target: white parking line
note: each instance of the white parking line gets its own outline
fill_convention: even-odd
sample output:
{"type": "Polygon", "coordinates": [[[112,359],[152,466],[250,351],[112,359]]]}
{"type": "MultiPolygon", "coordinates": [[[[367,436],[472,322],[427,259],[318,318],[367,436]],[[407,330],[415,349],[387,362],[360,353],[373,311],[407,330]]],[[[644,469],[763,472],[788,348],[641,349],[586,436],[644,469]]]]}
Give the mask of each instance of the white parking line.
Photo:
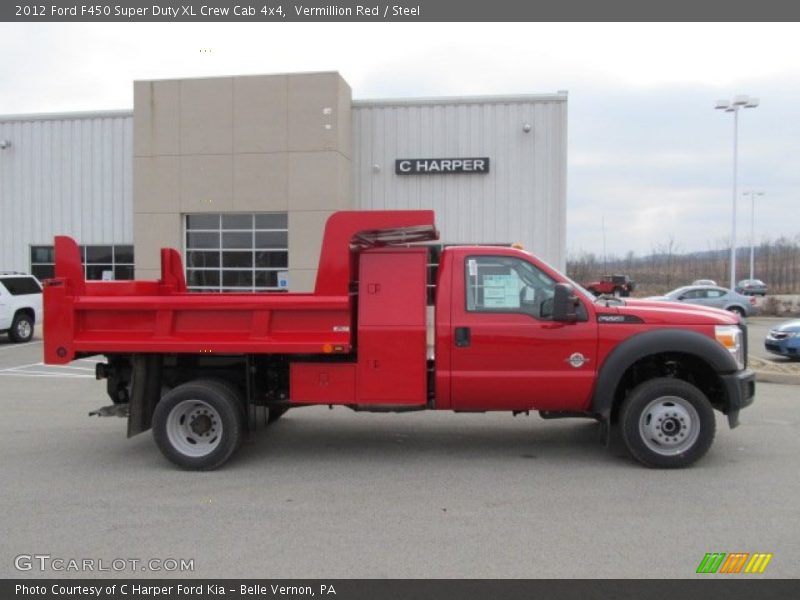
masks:
{"type": "Polygon", "coordinates": [[[13,349],[22,349],[32,346],[30,345],[41,344],[42,342],[41,340],[20,344],[12,344],[0,346],[0,351],[8,350],[13,349]]]}
{"type": "Polygon", "coordinates": [[[68,365],[46,365],[43,363],[37,363],[45,368],[58,369],[67,369],[72,370],[85,371],[94,373],[96,368],[91,368],[83,367],[68,365]]]}
{"type": "Polygon", "coordinates": [[[94,375],[84,374],[82,372],[94,372],[94,369],[82,367],[77,367],[69,365],[62,366],[54,365],[46,365],[41,362],[37,362],[0,369],[0,375],[12,375],[27,376],[50,377],[77,378],[94,378],[94,375]]]}
{"type": "Polygon", "coordinates": [[[19,371],[8,370],[4,371],[0,371],[0,376],[15,376],[32,377],[55,378],[85,378],[94,379],[94,376],[88,375],[83,375],[60,373],[29,371],[19,371]]]}
{"type": "Polygon", "coordinates": [[[15,365],[17,366],[8,367],[4,369],[0,369],[0,372],[18,369],[24,369],[30,367],[34,367],[39,366],[44,364],[41,362],[36,362],[38,363],[33,363],[22,365],[15,365]]]}

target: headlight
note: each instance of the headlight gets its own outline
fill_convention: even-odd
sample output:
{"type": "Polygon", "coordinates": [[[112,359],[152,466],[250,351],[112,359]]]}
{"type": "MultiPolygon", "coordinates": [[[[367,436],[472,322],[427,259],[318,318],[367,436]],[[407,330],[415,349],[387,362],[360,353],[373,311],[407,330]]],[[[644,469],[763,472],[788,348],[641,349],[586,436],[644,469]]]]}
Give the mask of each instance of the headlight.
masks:
{"type": "Polygon", "coordinates": [[[730,352],[736,362],[738,369],[743,369],[745,365],[743,336],[742,331],[738,326],[733,325],[715,326],[715,336],[718,342],[730,352]]]}

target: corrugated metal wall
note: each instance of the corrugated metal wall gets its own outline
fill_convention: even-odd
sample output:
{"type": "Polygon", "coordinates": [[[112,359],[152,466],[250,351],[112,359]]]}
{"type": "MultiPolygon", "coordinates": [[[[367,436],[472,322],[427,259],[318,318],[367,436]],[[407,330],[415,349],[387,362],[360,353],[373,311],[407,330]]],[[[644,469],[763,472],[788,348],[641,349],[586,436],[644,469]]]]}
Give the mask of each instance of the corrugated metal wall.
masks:
{"type": "Polygon", "coordinates": [[[0,117],[0,139],[12,143],[8,148],[0,149],[0,270],[29,270],[29,245],[52,244],[53,236],[59,234],[71,235],[83,244],[132,244],[132,115],[128,110],[105,113],[0,117]]]}
{"type": "Polygon", "coordinates": [[[444,242],[522,242],[526,248],[560,269],[565,266],[566,202],[567,95],[561,94],[512,98],[492,98],[354,102],[353,121],[354,142],[353,171],[354,207],[370,209],[407,209],[434,208],[444,242]],[[491,161],[489,174],[395,175],[395,160],[402,158],[435,158],[489,157],[491,161]],[[532,129],[526,133],[523,128],[527,122],[532,129]]]}

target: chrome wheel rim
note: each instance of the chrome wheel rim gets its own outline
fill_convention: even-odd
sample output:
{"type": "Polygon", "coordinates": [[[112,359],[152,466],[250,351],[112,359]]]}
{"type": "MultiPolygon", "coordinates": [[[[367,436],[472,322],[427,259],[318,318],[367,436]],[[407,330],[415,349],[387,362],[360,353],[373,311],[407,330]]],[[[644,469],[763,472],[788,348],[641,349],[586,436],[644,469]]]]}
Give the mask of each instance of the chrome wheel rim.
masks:
{"type": "Polygon", "coordinates": [[[206,456],[215,450],[219,444],[222,432],[222,423],[218,412],[213,406],[203,400],[184,400],[176,405],[171,411],[167,420],[167,435],[171,445],[185,456],[198,457],[206,456]]]}
{"type": "Polygon", "coordinates": [[[26,339],[30,337],[32,333],[32,326],[30,322],[26,319],[22,319],[17,323],[16,330],[18,336],[22,339],[26,339]]]}
{"type": "Polygon", "coordinates": [[[700,433],[700,422],[699,415],[696,410],[686,399],[676,396],[662,396],[650,402],[642,412],[639,422],[639,430],[641,438],[648,449],[662,456],[672,456],[687,452],[696,442],[700,433]]]}

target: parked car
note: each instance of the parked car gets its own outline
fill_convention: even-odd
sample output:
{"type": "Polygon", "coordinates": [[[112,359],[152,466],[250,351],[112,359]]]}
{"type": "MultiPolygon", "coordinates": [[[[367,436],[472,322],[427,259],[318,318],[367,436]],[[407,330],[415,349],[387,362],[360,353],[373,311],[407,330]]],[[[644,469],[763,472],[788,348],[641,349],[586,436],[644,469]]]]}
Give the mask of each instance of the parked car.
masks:
{"type": "Polygon", "coordinates": [[[717,286],[717,285],[716,281],[709,279],[700,279],[693,281],[691,285],[696,286],[717,286]]]}
{"type": "Polygon", "coordinates": [[[742,294],[755,296],[756,295],[765,296],[768,290],[767,286],[763,281],[756,279],[746,279],[738,282],[736,287],[736,291],[742,294]]]}
{"type": "Polygon", "coordinates": [[[594,281],[583,286],[589,291],[596,296],[605,295],[612,295],[618,297],[628,297],[635,288],[635,282],[626,275],[611,275],[604,276],[598,281],[594,281]]]}
{"type": "Polygon", "coordinates": [[[11,341],[17,343],[27,342],[32,339],[35,325],[42,313],[42,288],[39,282],[34,276],[15,272],[0,272],[0,334],[7,333],[11,341]]]}
{"type": "Polygon", "coordinates": [[[680,302],[724,309],[735,313],[742,317],[750,316],[755,313],[754,298],[745,296],[734,291],[716,286],[685,286],[676,289],[662,296],[648,298],[654,300],[673,302],[680,302]]]}
{"type": "Polygon", "coordinates": [[[796,359],[800,359],[800,318],[782,323],[777,327],[769,331],[765,339],[765,349],[772,353],[796,359]]]}

